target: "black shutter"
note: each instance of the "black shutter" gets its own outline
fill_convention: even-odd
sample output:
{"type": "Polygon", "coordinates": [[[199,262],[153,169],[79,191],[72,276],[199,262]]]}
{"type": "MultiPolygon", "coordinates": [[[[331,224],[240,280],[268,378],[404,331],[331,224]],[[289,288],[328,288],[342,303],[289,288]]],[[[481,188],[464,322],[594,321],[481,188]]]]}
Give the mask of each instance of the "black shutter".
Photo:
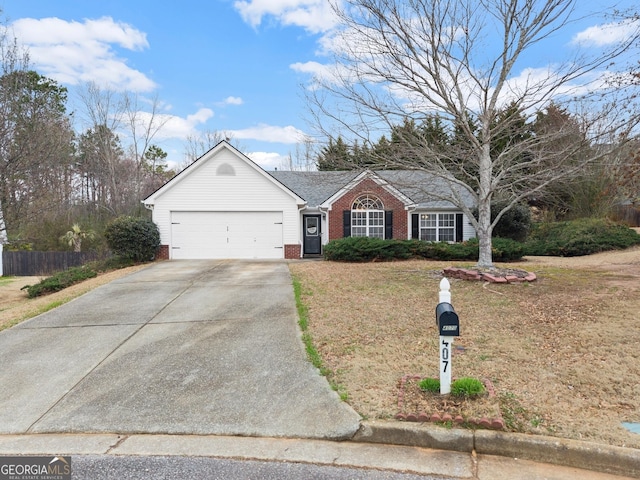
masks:
{"type": "Polygon", "coordinates": [[[456,227],[455,240],[457,242],[462,242],[463,240],[463,214],[459,213],[457,213],[455,219],[455,229],[456,227]]]}
{"type": "Polygon", "coordinates": [[[392,239],[393,237],[393,211],[385,211],[385,239],[392,239]]]}
{"type": "Polygon", "coordinates": [[[344,210],[343,213],[343,237],[350,237],[351,235],[351,211],[349,210],[344,210]]]}
{"type": "Polygon", "coordinates": [[[419,214],[412,214],[411,217],[411,238],[414,239],[419,239],[419,214]]]}

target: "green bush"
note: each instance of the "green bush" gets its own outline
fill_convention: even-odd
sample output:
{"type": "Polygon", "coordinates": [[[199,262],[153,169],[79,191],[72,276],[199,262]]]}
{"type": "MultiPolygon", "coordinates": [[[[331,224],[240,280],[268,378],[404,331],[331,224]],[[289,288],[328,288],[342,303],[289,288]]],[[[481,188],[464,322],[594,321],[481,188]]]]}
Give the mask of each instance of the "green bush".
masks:
{"type": "MultiPolygon", "coordinates": [[[[324,248],[325,259],[335,261],[357,262],[398,260],[413,258],[421,258],[436,260],[474,261],[478,259],[479,246],[477,238],[458,243],[436,242],[428,242],[417,240],[385,240],[377,238],[363,237],[348,237],[330,241],[324,248]]],[[[518,260],[524,255],[525,250],[523,245],[513,240],[496,237],[493,241],[493,259],[497,262],[504,262],[518,260]]]]}
{"type": "Polygon", "coordinates": [[[97,272],[89,266],[83,266],[79,267],[74,267],[58,273],[50,277],[46,278],[34,286],[26,285],[22,289],[27,291],[27,297],[33,298],[62,290],[72,285],[87,279],[92,278],[97,276],[97,272]]]}
{"type": "Polygon", "coordinates": [[[625,226],[603,219],[581,219],[577,220],[538,224],[534,226],[528,241],[525,245],[525,255],[574,256],[587,255],[603,251],[627,248],[640,243],[640,234],[625,226]]]}
{"type": "Polygon", "coordinates": [[[412,254],[407,247],[405,242],[398,240],[386,240],[370,237],[347,237],[329,242],[324,248],[324,255],[327,260],[354,262],[381,261],[386,261],[396,259],[406,259],[411,258],[412,254]]]}
{"type": "Polygon", "coordinates": [[[471,398],[479,396],[483,394],[485,390],[485,388],[481,381],[477,379],[468,377],[464,377],[451,382],[451,395],[459,397],[471,398]]]}
{"type": "MultiPolygon", "coordinates": [[[[506,238],[520,242],[526,241],[532,227],[532,218],[529,206],[525,204],[518,203],[506,212],[500,219],[493,230],[493,237],[506,238]]],[[[507,202],[498,200],[491,203],[491,221],[493,221],[501,210],[507,206],[507,202]]],[[[476,208],[473,212],[475,218],[478,218],[478,211],[476,208]]]]}
{"type": "Polygon", "coordinates": [[[498,262],[509,262],[521,259],[525,254],[525,245],[519,242],[508,238],[499,238],[497,237],[492,239],[492,251],[493,261],[498,262]]]}
{"type": "Polygon", "coordinates": [[[149,219],[126,216],[121,216],[109,223],[106,227],[104,235],[108,245],[115,255],[137,262],[143,262],[153,260],[160,244],[160,236],[157,226],[149,219]]]}
{"type": "Polygon", "coordinates": [[[435,378],[425,378],[419,381],[418,385],[421,390],[431,393],[440,393],[440,380],[435,378]]]}

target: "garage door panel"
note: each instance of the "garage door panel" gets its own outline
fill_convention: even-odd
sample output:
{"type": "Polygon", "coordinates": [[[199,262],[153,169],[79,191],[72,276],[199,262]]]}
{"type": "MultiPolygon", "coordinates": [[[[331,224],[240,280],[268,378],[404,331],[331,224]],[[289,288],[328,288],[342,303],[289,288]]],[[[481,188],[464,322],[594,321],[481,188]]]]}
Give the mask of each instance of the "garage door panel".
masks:
{"type": "Polygon", "coordinates": [[[173,259],[241,258],[283,258],[282,217],[282,212],[172,212],[172,237],[171,254],[173,259]]]}

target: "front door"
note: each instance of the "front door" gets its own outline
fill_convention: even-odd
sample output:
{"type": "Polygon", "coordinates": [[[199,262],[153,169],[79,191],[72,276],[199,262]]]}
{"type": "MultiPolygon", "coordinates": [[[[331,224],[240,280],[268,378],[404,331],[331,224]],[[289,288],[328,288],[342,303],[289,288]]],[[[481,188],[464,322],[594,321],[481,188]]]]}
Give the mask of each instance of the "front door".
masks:
{"type": "Polygon", "coordinates": [[[321,215],[304,215],[303,218],[304,237],[303,246],[303,255],[320,255],[321,253],[322,240],[321,229],[321,215]]]}

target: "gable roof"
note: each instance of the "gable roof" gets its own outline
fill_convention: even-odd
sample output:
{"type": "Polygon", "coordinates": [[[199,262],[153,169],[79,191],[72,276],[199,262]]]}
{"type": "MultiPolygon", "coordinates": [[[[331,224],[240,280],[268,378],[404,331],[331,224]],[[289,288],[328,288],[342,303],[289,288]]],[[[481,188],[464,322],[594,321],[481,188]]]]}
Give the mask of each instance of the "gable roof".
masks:
{"type": "Polygon", "coordinates": [[[145,206],[153,206],[157,198],[196,171],[204,164],[208,161],[216,157],[216,155],[225,149],[233,153],[236,158],[243,162],[271,183],[284,191],[295,200],[298,205],[304,205],[306,202],[302,197],[288,187],[283,183],[276,180],[258,165],[245,155],[234,147],[226,140],[222,140],[215,146],[183,170],[177,174],[162,186],[142,201],[145,206]]]}
{"type": "Polygon", "coordinates": [[[458,186],[453,186],[444,180],[440,178],[423,171],[403,170],[381,170],[379,171],[317,171],[311,172],[289,171],[272,171],[268,173],[307,202],[308,206],[313,207],[320,206],[351,183],[368,173],[387,184],[389,188],[394,189],[397,196],[402,196],[405,202],[417,208],[428,208],[433,209],[444,208],[448,209],[455,206],[450,202],[442,198],[446,196],[457,195],[471,208],[476,205],[470,192],[458,186]]]}

